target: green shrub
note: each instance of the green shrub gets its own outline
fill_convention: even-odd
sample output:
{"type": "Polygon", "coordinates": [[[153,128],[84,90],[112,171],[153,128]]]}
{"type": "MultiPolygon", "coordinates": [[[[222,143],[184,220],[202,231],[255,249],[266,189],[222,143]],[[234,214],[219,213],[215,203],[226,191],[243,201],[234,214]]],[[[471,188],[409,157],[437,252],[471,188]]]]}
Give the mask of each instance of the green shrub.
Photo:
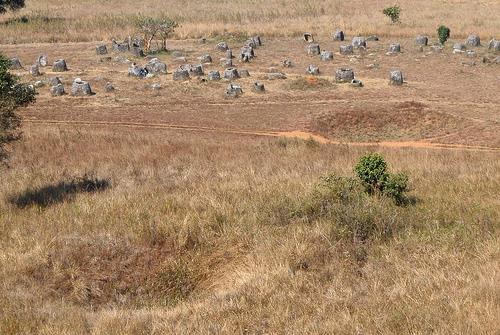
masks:
{"type": "Polygon", "coordinates": [[[390,18],[392,23],[396,23],[400,21],[400,14],[401,10],[399,6],[395,5],[394,6],[386,8],[383,10],[383,14],[384,14],[390,18]]]}
{"type": "Polygon", "coordinates": [[[384,182],[384,186],[383,193],[392,198],[399,204],[403,203],[405,198],[404,197],[404,193],[408,191],[409,187],[408,186],[408,182],[409,178],[404,172],[400,172],[393,174],[388,174],[384,182]]]}
{"type": "Polygon", "coordinates": [[[364,185],[369,194],[383,194],[392,198],[396,203],[400,204],[404,202],[404,193],[408,191],[408,176],[404,173],[400,173],[392,174],[387,171],[387,164],[384,158],[379,153],[372,153],[361,157],[355,167],[355,172],[364,185]]]}
{"type": "Polygon", "coordinates": [[[384,181],[387,176],[387,164],[384,159],[380,154],[376,153],[372,153],[361,157],[355,167],[355,171],[357,175],[365,185],[369,193],[375,193],[382,190],[384,185],[384,181]]]}
{"type": "Polygon", "coordinates": [[[443,45],[447,41],[450,36],[450,32],[451,32],[449,28],[443,25],[441,25],[437,30],[439,42],[443,45]]]}

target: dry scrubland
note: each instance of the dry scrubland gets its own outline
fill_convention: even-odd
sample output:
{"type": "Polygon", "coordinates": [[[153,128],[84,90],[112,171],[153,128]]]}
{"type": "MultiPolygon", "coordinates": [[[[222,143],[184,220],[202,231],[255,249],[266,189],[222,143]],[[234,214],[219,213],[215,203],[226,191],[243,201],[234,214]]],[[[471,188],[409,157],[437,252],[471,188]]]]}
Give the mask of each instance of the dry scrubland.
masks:
{"type": "Polygon", "coordinates": [[[402,17],[402,24],[395,27],[387,24],[388,20],[382,13],[382,8],[394,4],[390,1],[366,0],[341,1],[337,0],[324,1],[318,0],[296,1],[270,0],[196,1],[158,0],[113,0],[109,1],[95,0],[69,1],[61,0],[38,0],[27,2],[27,8],[15,15],[7,15],[0,26],[0,43],[56,42],[108,40],[113,37],[122,36],[133,32],[133,22],[138,13],[149,15],[166,14],[179,21],[182,26],[177,33],[178,38],[189,38],[260,33],[270,37],[285,37],[298,36],[304,31],[310,31],[327,37],[335,27],[343,29],[351,34],[413,37],[418,34],[430,34],[434,36],[438,25],[445,24],[452,29],[452,36],[462,38],[473,31],[483,36],[485,40],[492,37],[500,31],[500,21],[497,16],[500,11],[500,2],[496,0],[486,0],[474,1],[452,0],[443,1],[433,0],[416,1],[412,0],[401,0],[397,3],[403,8],[402,17]],[[14,19],[24,14],[30,19],[30,23],[20,23],[14,19]]]}
{"type": "Polygon", "coordinates": [[[319,177],[331,173],[352,176],[352,166],[365,149],[322,145],[294,139],[272,139],[159,130],[126,131],[112,128],[37,126],[25,126],[25,140],[18,148],[10,171],[1,173],[1,245],[0,329],[2,334],[30,333],[49,334],[211,334],[385,333],[492,334],[498,333],[499,297],[499,205],[498,198],[500,165],[497,154],[472,152],[410,149],[382,150],[394,169],[410,173],[416,204],[400,208],[385,199],[353,197],[338,204],[336,198],[311,196],[319,177]],[[110,180],[109,188],[104,181],[77,194],[59,183],[92,171],[94,180],[110,180]],[[30,193],[26,191],[49,185],[54,189],[30,193]],[[44,200],[51,198],[55,203],[44,208],[44,200]]]}
{"type": "MultiPolygon", "coordinates": [[[[479,62],[488,51],[479,47],[476,60],[451,53],[450,44],[462,38],[454,34],[479,33],[484,43],[499,31],[499,2],[420,2],[401,1],[404,23],[396,29],[379,12],[386,3],[353,1],[345,4],[314,1],[297,4],[273,1],[248,3],[237,1],[198,4],[154,1],[140,2],[73,1],[30,1],[21,15],[41,11],[62,19],[19,26],[2,24],[0,42],[39,42],[51,40],[106,40],[127,35],[135,7],[147,13],[157,5],[183,21],[178,37],[193,37],[230,32],[263,32],[264,43],[251,63],[237,66],[248,69],[252,77],[236,80],[246,92],[237,100],[224,97],[227,82],[172,82],[172,74],[144,80],[127,77],[128,64],[117,61],[101,62],[94,51],[95,43],[0,45],[2,52],[29,65],[42,53],[67,60],[70,71],[59,74],[67,90],[75,76],[89,81],[97,95],[86,97],[50,97],[48,86],[40,88],[36,104],[22,110],[24,140],[15,146],[9,168],[0,169],[0,334],[498,334],[500,321],[500,200],[500,172],[499,65],[479,62]],[[400,207],[384,197],[368,197],[363,191],[335,182],[325,185],[320,182],[325,175],[353,176],[353,166],[361,155],[375,150],[384,154],[392,171],[407,171],[412,183],[407,204],[400,207]],[[338,21],[350,37],[356,32],[393,36],[369,43],[367,52],[350,58],[336,54],[333,61],[324,63],[306,56],[304,42],[286,36],[307,30],[320,33],[319,42],[323,49],[338,51],[338,44],[326,36],[338,21]],[[417,52],[410,37],[422,32],[432,33],[441,21],[452,27],[452,39],[442,53],[417,52]],[[334,69],[349,66],[366,85],[362,89],[333,83],[334,69]],[[388,71],[400,67],[408,81],[401,87],[388,86],[388,71]],[[265,73],[271,65],[287,72],[287,80],[265,80],[265,73]],[[404,53],[393,56],[385,55],[389,42],[400,40],[404,53]],[[303,75],[309,63],[319,64],[322,76],[314,78],[303,75]],[[265,82],[267,92],[261,95],[248,89],[256,79],[265,82]],[[296,66],[286,70],[279,66],[282,59],[291,58],[296,66]],[[110,80],[118,90],[107,94],[103,86],[110,80]],[[356,144],[320,144],[327,140],[356,144]],[[151,90],[153,82],[163,85],[160,91],[151,90]]],[[[207,42],[172,40],[168,48],[183,52],[191,63],[208,51],[216,61],[204,70],[220,69],[214,47],[219,36],[207,42]]],[[[172,70],[175,66],[171,52],[157,54],[172,70]]],[[[33,81],[24,70],[16,70],[25,81],[33,81]]],[[[40,80],[56,75],[47,67],[40,80]]],[[[242,42],[230,39],[230,44],[236,51],[242,42]]]]}

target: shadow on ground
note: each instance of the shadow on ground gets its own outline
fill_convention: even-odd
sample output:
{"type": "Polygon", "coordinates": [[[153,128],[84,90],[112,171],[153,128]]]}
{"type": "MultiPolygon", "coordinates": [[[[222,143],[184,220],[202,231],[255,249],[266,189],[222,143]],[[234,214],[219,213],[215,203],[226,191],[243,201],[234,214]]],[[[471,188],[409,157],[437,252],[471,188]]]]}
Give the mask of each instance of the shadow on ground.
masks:
{"type": "Polygon", "coordinates": [[[63,23],[65,20],[65,18],[59,17],[53,17],[39,13],[35,14],[19,16],[7,19],[0,24],[5,26],[14,25],[32,24],[63,23]]]}
{"type": "Polygon", "coordinates": [[[20,208],[31,206],[47,207],[59,203],[73,200],[78,193],[92,193],[105,190],[111,187],[111,182],[106,179],[91,178],[87,176],[72,179],[68,181],[62,181],[56,184],[48,185],[35,189],[29,189],[17,195],[12,196],[9,198],[9,202],[20,208]]]}

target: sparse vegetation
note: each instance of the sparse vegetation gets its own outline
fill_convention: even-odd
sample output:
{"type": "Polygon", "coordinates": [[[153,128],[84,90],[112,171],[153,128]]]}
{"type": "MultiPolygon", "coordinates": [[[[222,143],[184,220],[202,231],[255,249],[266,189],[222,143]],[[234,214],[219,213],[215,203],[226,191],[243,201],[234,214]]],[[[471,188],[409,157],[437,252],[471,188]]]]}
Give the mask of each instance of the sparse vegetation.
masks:
{"type": "Polygon", "coordinates": [[[401,10],[399,6],[395,5],[394,6],[388,7],[383,10],[383,14],[390,18],[392,23],[396,23],[400,22],[400,16],[401,10]]]}
{"type": "Polygon", "coordinates": [[[145,53],[149,53],[151,49],[151,45],[152,41],[156,39],[161,41],[161,50],[166,51],[167,49],[167,41],[168,39],[178,26],[178,23],[167,17],[157,18],[140,16],[137,20],[136,26],[139,34],[141,34],[145,41],[144,50],[145,53]]]}
{"type": "Polygon", "coordinates": [[[444,45],[450,36],[450,32],[451,32],[449,28],[443,25],[442,25],[437,29],[438,37],[439,41],[441,45],[444,45]]]}
{"type": "Polygon", "coordinates": [[[104,190],[110,187],[110,183],[109,180],[101,179],[91,176],[85,175],[82,177],[72,178],[71,180],[58,182],[56,185],[47,185],[43,187],[32,190],[27,190],[21,194],[10,197],[9,202],[20,208],[31,206],[36,206],[40,208],[43,208],[73,199],[76,194],[81,193],[91,193],[104,190]]]}

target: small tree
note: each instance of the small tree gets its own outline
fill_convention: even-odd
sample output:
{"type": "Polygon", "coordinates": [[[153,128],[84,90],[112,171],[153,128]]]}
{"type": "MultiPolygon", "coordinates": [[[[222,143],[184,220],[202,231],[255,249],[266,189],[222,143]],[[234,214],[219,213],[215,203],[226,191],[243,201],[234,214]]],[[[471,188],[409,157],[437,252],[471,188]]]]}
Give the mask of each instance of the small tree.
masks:
{"type": "Polygon", "coordinates": [[[383,10],[383,14],[384,14],[390,18],[392,23],[396,23],[400,21],[400,14],[401,10],[399,6],[395,5],[394,6],[386,8],[383,10]]]}
{"type": "Polygon", "coordinates": [[[178,23],[168,18],[163,18],[160,23],[159,28],[159,37],[161,41],[162,50],[166,51],[167,49],[167,39],[175,32],[175,28],[179,27],[178,26],[178,23]]]}
{"type": "Polygon", "coordinates": [[[35,92],[33,88],[25,84],[18,83],[17,80],[8,70],[10,66],[10,60],[1,54],[0,55],[0,162],[4,162],[7,157],[6,145],[20,138],[20,133],[18,130],[21,122],[20,118],[14,111],[19,107],[34,102],[35,98],[35,92]]]}
{"type": "Polygon", "coordinates": [[[25,0],[0,0],[0,14],[3,14],[9,10],[15,11],[20,9],[24,7],[25,5],[25,0]]]}
{"type": "Polygon", "coordinates": [[[443,25],[441,25],[437,30],[439,42],[442,44],[443,46],[450,36],[450,32],[451,32],[449,28],[443,25]]]}
{"type": "Polygon", "coordinates": [[[167,17],[161,18],[139,17],[136,23],[137,28],[138,32],[143,36],[145,42],[144,49],[144,53],[149,53],[151,49],[151,45],[152,41],[156,39],[161,41],[162,50],[167,50],[167,40],[174,31],[178,27],[178,23],[174,21],[167,17]]]}

